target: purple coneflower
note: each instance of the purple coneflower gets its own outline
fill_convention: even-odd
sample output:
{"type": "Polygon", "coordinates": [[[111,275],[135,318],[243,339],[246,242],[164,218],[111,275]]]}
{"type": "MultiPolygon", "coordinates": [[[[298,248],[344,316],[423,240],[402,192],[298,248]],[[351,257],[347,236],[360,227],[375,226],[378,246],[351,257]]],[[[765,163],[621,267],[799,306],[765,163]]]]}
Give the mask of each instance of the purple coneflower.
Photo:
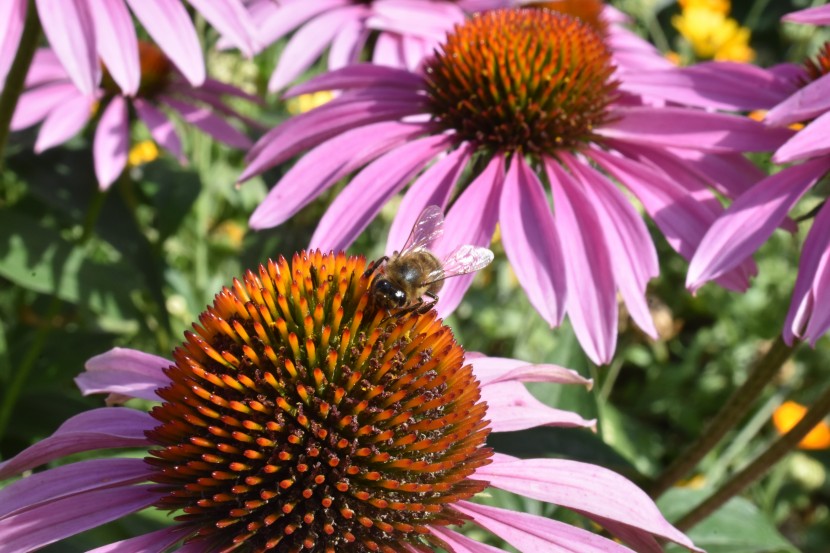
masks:
{"type": "Polygon", "coordinates": [[[163,550],[181,543],[187,551],[259,551],[368,552],[431,551],[438,547],[458,553],[499,551],[447,527],[474,522],[522,551],[633,552],[624,545],[563,522],[468,501],[490,486],[560,505],[578,512],[641,551],[660,551],[655,538],[669,540],[699,552],[687,537],[667,523],[647,495],[623,477],[596,465],[557,459],[518,459],[494,453],[484,442],[490,432],[519,430],[543,425],[592,426],[576,414],[546,407],[529,395],[521,380],[589,384],[573,371],[550,365],[528,365],[514,360],[475,357],[466,365],[464,351],[434,312],[392,313],[373,307],[364,257],[301,252],[292,259],[267,263],[220,293],[173,355],[174,361],[131,350],[117,349],[91,359],[77,382],[86,393],[113,393],[116,402],[132,397],[163,402],[148,413],[122,407],[101,408],[72,417],[51,436],[0,465],[1,479],[80,451],[126,447],[149,448],[145,459],[102,458],[72,463],[27,476],[0,491],[0,552],[28,551],[151,506],[177,514],[171,527],[99,548],[94,551],[163,550]]]}
{"type": "MultiPolygon", "coordinates": [[[[830,55],[830,42],[819,53],[817,60],[807,62],[797,89],[767,113],[765,120],[770,125],[783,126],[803,123],[807,124],[776,151],[772,159],[777,163],[799,162],[763,180],[739,197],[715,223],[705,236],[690,265],[686,286],[693,290],[733,268],[738,261],[752,255],[787,218],[788,213],[819,180],[830,171],[830,55]]],[[[803,245],[793,296],[783,329],[783,337],[789,345],[796,339],[808,340],[813,344],[830,329],[830,208],[825,197],[813,212],[814,220],[803,245]]],[[[830,24],[830,5],[788,14],[784,20],[816,24],[830,24]]]]}
{"type": "MultiPolygon", "coordinates": [[[[250,164],[239,180],[246,179],[310,149],[281,179],[250,218],[252,228],[266,228],[282,223],[319,194],[354,171],[361,170],[334,200],[312,237],[313,247],[342,249],[351,243],[386,203],[420,173],[404,196],[390,234],[388,251],[400,248],[418,214],[429,204],[449,208],[443,250],[465,243],[486,247],[499,222],[505,251],[531,302],[550,325],[558,325],[567,311],[577,336],[590,359],[606,364],[614,354],[618,317],[617,290],[621,294],[634,321],[651,336],[657,335],[645,299],[646,284],[658,271],[655,248],[639,214],[612,179],[620,183],[638,199],[674,248],[689,259],[703,234],[723,209],[710,187],[729,193],[754,182],[758,171],[737,152],[771,149],[791,135],[790,131],[771,129],[746,118],[679,107],[652,108],[620,90],[611,55],[600,35],[588,25],[564,14],[541,9],[486,11],[456,29],[436,55],[425,62],[425,74],[359,64],[321,76],[290,91],[291,95],[333,88],[344,91],[334,101],[285,122],[262,138],[249,153],[250,164]],[[543,183],[547,179],[553,195],[553,211],[543,183]]],[[[437,307],[443,315],[455,307],[472,276],[464,276],[447,283],[437,307]]],[[[733,289],[744,289],[755,267],[748,261],[719,280],[733,289]]]]}
{"type": "Polygon", "coordinates": [[[99,109],[101,114],[97,121],[93,147],[95,172],[101,188],[106,189],[120,176],[127,162],[131,121],[136,118],[144,123],[155,141],[182,162],[186,161],[173,122],[161,108],[172,112],[183,121],[198,128],[223,143],[236,148],[247,148],[252,143],[246,136],[226,121],[224,117],[239,117],[222,99],[223,94],[255,100],[237,88],[208,78],[200,88],[193,88],[171,64],[161,51],[152,44],[141,41],[139,45],[141,64],[141,84],[134,96],[128,96],[120,90],[105,67],[102,86],[91,94],[84,94],[75,87],[52,50],[43,48],[37,52],[26,81],[26,90],[21,96],[11,124],[11,130],[20,130],[42,122],[34,150],[39,152],[64,142],[83,130],[99,109]]]}
{"type": "MultiPolygon", "coordinates": [[[[201,45],[191,18],[181,0],[34,0],[41,24],[52,49],[71,80],[84,93],[93,94],[102,77],[99,58],[106,65],[112,78],[128,96],[138,92],[141,78],[138,41],[130,10],[143,27],[192,85],[201,85],[206,77],[201,45]]],[[[257,46],[253,38],[253,26],[241,0],[187,0],[203,16],[235,46],[250,56],[257,46]]],[[[18,47],[29,0],[3,0],[0,4],[0,83],[4,80],[18,47]]]]}

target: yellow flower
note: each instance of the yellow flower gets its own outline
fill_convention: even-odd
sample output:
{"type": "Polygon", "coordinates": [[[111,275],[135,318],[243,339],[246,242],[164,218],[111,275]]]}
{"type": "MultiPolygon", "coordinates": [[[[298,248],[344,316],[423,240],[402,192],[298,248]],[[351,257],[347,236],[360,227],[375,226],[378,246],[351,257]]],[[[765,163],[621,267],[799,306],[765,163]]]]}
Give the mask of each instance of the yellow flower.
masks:
{"type": "Polygon", "coordinates": [[[683,9],[682,15],[672,17],[672,23],[680,33],[691,45],[696,55],[700,58],[727,61],[748,62],[754,58],[754,50],[749,46],[750,30],[742,26],[734,19],[727,17],[726,13],[704,6],[695,4],[683,9]]]}
{"type": "Polygon", "coordinates": [[[725,14],[728,14],[731,8],[729,0],[677,0],[683,11],[689,9],[696,8],[705,9],[709,11],[725,14]]]}
{"type": "Polygon", "coordinates": [[[295,115],[309,111],[326,103],[333,98],[333,93],[329,91],[322,91],[318,92],[305,94],[289,99],[286,103],[286,109],[290,114],[295,115]]]}
{"type": "Polygon", "coordinates": [[[144,140],[134,145],[130,150],[128,157],[128,164],[130,167],[134,167],[148,163],[158,158],[159,154],[158,146],[151,140],[144,140]]]}
{"type": "MultiPolygon", "coordinates": [[[[773,414],[773,422],[777,430],[780,434],[784,434],[796,425],[803,417],[807,413],[807,408],[794,401],[787,401],[780,405],[773,414]]],[[[821,422],[812,429],[799,443],[799,449],[809,449],[813,450],[830,448],[830,426],[825,422],[821,422]]]]}

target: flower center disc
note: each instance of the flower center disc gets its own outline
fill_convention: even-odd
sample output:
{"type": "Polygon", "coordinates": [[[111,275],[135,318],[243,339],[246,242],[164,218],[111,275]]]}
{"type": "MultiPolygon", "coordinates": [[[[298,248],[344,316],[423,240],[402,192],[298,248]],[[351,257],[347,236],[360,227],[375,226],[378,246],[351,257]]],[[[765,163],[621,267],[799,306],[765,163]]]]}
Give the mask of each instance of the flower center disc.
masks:
{"type": "Polygon", "coordinates": [[[609,52],[599,34],[588,24],[567,15],[545,9],[531,8],[489,11],[479,14],[455,29],[435,56],[425,62],[427,88],[434,119],[446,128],[455,130],[462,138],[495,150],[542,154],[551,154],[562,148],[573,149],[593,138],[592,130],[606,120],[606,107],[614,98],[617,85],[610,79],[614,69],[609,52]]]}
{"type": "Polygon", "coordinates": [[[177,519],[193,527],[192,539],[205,540],[209,550],[344,552],[394,551],[440,546],[440,540],[430,535],[429,525],[457,524],[464,519],[450,504],[484,490],[487,483],[469,479],[475,469],[489,462],[490,450],[482,446],[488,432],[479,386],[451,332],[433,313],[392,315],[370,307],[365,258],[302,252],[291,260],[272,261],[222,291],[173,355],[176,363],[165,371],[173,383],[158,392],[165,402],[151,413],[162,424],[147,435],[160,446],[145,460],[157,469],[153,478],[164,495],[157,507],[182,512],[177,519]]]}
{"type": "MultiPolygon", "coordinates": [[[[172,63],[158,47],[148,41],[138,40],[138,46],[140,73],[140,82],[139,89],[136,95],[141,98],[152,98],[166,87],[172,72],[172,63]]],[[[121,94],[121,90],[104,65],[103,70],[102,87],[111,95],[121,94]]]]}

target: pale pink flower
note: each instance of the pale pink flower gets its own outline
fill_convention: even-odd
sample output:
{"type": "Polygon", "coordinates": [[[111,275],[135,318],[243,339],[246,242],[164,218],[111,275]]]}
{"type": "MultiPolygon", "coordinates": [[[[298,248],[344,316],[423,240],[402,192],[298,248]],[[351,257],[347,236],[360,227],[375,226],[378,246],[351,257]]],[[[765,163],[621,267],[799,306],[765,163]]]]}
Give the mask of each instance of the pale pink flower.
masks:
{"type": "MultiPolygon", "coordinates": [[[[137,93],[140,82],[139,47],[134,23],[130,11],[186,79],[194,86],[202,85],[206,77],[202,48],[191,18],[181,0],[34,0],[41,24],[51,47],[71,80],[84,94],[93,94],[101,80],[101,62],[106,65],[112,77],[127,96],[137,93]]],[[[191,5],[235,46],[248,55],[252,55],[256,47],[253,26],[241,0],[187,0],[191,5]]],[[[18,47],[29,0],[3,0],[0,4],[0,83],[4,80],[18,47]]]]}
{"type": "MultiPolygon", "coordinates": [[[[819,180],[830,172],[830,75],[821,73],[817,63],[809,75],[803,69],[787,71],[791,88],[767,114],[765,120],[769,125],[781,127],[802,122],[807,124],[776,151],[772,159],[777,163],[795,163],[756,184],[735,200],[706,234],[692,260],[687,278],[687,286],[692,290],[732,269],[738,262],[751,256],[771,235],[775,229],[788,224],[788,214],[819,180]]],[[[808,340],[813,344],[830,329],[830,208],[826,199],[816,213],[802,248],[797,278],[790,307],[784,324],[783,337],[789,345],[796,339],[808,340]]],[[[788,14],[784,20],[818,24],[830,24],[830,5],[788,14]]],[[[827,58],[830,53],[830,45],[826,45],[820,56],[827,58]]]]}
{"type": "Polygon", "coordinates": [[[140,42],[142,76],[140,85],[133,95],[127,95],[110,79],[105,77],[103,85],[90,94],[83,93],[75,86],[52,50],[43,48],[37,52],[27,77],[25,90],[20,98],[10,126],[13,131],[24,129],[36,124],[41,123],[34,149],[38,153],[67,141],[87,126],[97,111],[102,111],[96,126],[93,148],[95,173],[101,188],[106,189],[120,176],[126,165],[130,146],[130,127],[133,119],[140,120],[148,129],[154,140],[182,163],[186,163],[181,141],[167,112],[208,134],[220,142],[236,148],[249,148],[251,141],[225,119],[241,119],[223,100],[224,95],[256,100],[237,88],[209,78],[198,88],[191,86],[156,47],[148,43],[140,42]]]}
{"type": "Polygon", "coordinates": [[[593,423],[575,414],[547,407],[531,396],[521,382],[591,383],[574,372],[554,365],[529,365],[517,360],[474,356],[464,365],[464,351],[434,313],[387,317],[385,311],[371,311],[364,259],[304,251],[288,261],[272,262],[221,292],[170,360],[133,350],[115,349],[91,359],[77,380],[84,393],[109,393],[111,404],[133,398],[163,402],[148,413],[125,407],[104,407],[74,416],[51,435],[0,465],[2,479],[76,453],[115,448],[139,448],[147,452],[145,459],[99,456],[34,473],[0,489],[0,553],[27,552],[151,506],[177,512],[167,528],[99,547],[92,551],[164,551],[182,544],[181,551],[229,550],[239,546],[251,551],[424,551],[450,547],[456,553],[502,552],[465,536],[447,525],[476,524],[524,552],[627,553],[662,550],[657,540],[668,540],[700,552],[687,537],[668,523],[650,498],[628,480],[600,466],[562,459],[518,459],[494,453],[483,444],[488,432],[508,432],[542,426],[592,427],[593,423]],[[468,501],[488,486],[561,506],[587,517],[633,548],[561,521],[468,501]]]}
{"type": "MultiPolygon", "coordinates": [[[[505,251],[531,302],[549,324],[558,326],[566,312],[587,355],[597,363],[608,363],[616,347],[619,291],[634,321],[649,335],[657,336],[644,294],[648,281],[658,273],[656,251],[642,219],[614,181],[618,181],[641,202],[674,249],[689,259],[706,230],[723,210],[711,188],[733,198],[763,176],[741,153],[774,149],[793,133],[769,128],[747,118],[686,108],[643,105],[632,86],[622,93],[617,82],[631,72],[618,73],[598,35],[569,16],[529,9],[485,12],[457,29],[439,54],[425,63],[426,74],[369,65],[356,65],[323,75],[290,91],[289,95],[328,89],[343,91],[333,102],[289,120],[265,135],[249,153],[249,165],[239,180],[245,180],[308,150],[274,187],[250,219],[252,228],[268,228],[282,223],[325,190],[355,171],[359,171],[328,208],[312,239],[313,247],[340,249],[349,245],[387,202],[410,183],[391,230],[387,250],[399,249],[419,213],[429,204],[448,209],[442,255],[458,244],[488,245],[499,222],[505,251]],[[549,180],[554,210],[542,183],[549,180]],[[564,61],[556,56],[562,50],[573,54],[564,61]]],[[[472,276],[448,280],[437,307],[443,315],[456,307],[472,276]]],[[[731,289],[745,289],[755,268],[750,260],[719,279],[731,289]]]]}

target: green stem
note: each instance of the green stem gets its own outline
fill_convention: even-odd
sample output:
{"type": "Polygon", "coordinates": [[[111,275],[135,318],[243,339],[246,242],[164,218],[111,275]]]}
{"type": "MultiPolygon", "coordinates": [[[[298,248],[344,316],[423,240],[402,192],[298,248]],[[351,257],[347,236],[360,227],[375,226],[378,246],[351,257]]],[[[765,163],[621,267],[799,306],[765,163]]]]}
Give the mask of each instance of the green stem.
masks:
{"type": "Polygon", "coordinates": [[[742,386],[735,390],[720,411],[703,431],[698,439],[675,459],[654,481],[649,490],[651,497],[656,498],[662,495],[675,483],[684,477],[720,442],[722,438],[744,418],[769,381],[775,376],[782,365],[790,356],[794,348],[785,344],[780,335],[764,356],[760,359],[742,386]]]}
{"type": "Polygon", "coordinates": [[[24,88],[25,80],[33,59],[41,33],[40,24],[34,2],[30,0],[27,7],[27,13],[18,49],[5,81],[0,97],[0,169],[2,169],[5,149],[10,131],[10,124],[20,96],[24,88]]]}
{"type": "Polygon", "coordinates": [[[687,531],[719,508],[730,499],[739,493],[747,486],[764,475],[773,467],[789,452],[795,448],[798,444],[830,411],[830,387],[828,387],[797,425],[776,441],[752,463],[738,473],[715,493],[676,522],[675,526],[682,531],[687,531]]]}
{"type": "Polygon", "coordinates": [[[90,202],[84,222],[83,227],[82,234],[78,242],[80,246],[86,244],[91,237],[94,231],[95,224],[97,221],[106,197],[106,192],[105,192],[97,188],[90,202]]]}

